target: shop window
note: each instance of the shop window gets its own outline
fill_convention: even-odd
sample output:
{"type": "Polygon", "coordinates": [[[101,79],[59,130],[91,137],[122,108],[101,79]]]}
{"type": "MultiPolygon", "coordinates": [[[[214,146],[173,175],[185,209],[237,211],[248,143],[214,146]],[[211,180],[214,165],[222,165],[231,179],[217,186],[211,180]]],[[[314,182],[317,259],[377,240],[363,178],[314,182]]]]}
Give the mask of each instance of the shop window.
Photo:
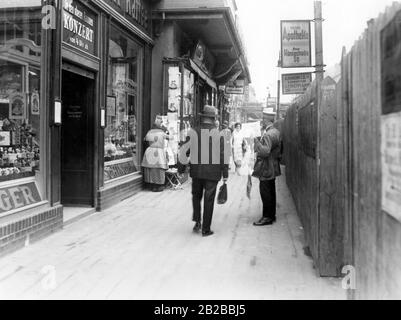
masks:
{"type": "Polygon", "coordinates": [[[169,166],[176,166],[178,157],[179,146],[186,141],[186,138],[190,129],[194,125],[195,101],[195,74],[192,72],[180,62],[165,62],[164,67],[166,76],[165,77],[164,89],[167,94],[163,103],[168,108],[164,108],[163,123],[167,128],[170,138],[167,145],[167,152],[169,156],[169,166]]]}
{"type": "Polygon", "coordinates": [[[41,104],[40,87],[41,25],[41,0],[22,0],[17,2],[9,1],[1,1],[0,8],[0,182],[34,176],[38,172],[40,151],[39,141],[41,104]]]}
{"type": "Polygon", "coordinates": [[[106,109],[107,122],[105,130],[105,182],[135,172],[139,171],[139,163],[138,144],[141,144],[139,125],[139,109],[141,102],[142,80],[142,75],[141,70],[142,66],[143,48],[117,28],[112,27],[110,32],[107,91],[107,111],[106,109]]]}

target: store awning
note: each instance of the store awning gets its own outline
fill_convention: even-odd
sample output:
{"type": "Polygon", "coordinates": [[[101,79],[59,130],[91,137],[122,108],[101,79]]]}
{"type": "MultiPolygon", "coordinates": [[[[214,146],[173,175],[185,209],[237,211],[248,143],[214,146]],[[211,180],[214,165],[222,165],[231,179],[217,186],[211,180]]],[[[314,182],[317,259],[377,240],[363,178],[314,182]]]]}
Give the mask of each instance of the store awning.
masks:
{"type": "Polygon", "coordinates": [[[251,81],[244,46],[237,25],[235,14],[236,7],[229,4],[234,2],[220,0],[212,2],[204,0],[192,1],[168,1],[164,0],[156,4],[153,11],[153,19],[162,23],[169,20],[177,24],[180,28],[190,39],[203,41],[206,46],[216,59],[216,66],[214,71],[213,78],[218,85],[224,85],[228,82],[238,79],[244,80],[249,84],[251,81]]]}
{"type": "Polygon", "coordinates": [[[217,90],[217,87],[215,82],[203,71],[190,59],[189,59],[191,67],[207,84],[211,87],[217,90]]]}

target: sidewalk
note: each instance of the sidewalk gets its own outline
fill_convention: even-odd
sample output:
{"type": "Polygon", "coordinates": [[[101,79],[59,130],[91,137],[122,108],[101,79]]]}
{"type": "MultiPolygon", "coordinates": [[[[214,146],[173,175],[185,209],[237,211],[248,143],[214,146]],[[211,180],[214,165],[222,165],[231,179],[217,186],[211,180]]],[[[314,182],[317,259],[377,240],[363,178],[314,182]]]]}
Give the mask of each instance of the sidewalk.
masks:
{"type": "Polygon", "coordinates": [[[160,194],[145,191],[104,212],[95,214],[68,226],[54,235],[12,254],[0,259],[0,299],[174,299],[229,299],[345,299],[346,293],[341,287],[341,279],[317,278],[310,258],[304,255],[303,232],[283,176],[278,179],[278,221],[274,226],[254,227],[252,223],[260,218],[261,206],[257,180],[253,180],[254,184],[250,201],[246,196],[246,177],[239,177],[231,173],[229,184],[229,202],[223,206],[216,205],[212,228],[216,234],[206,239],[192,232],[190,183],[185,184],[184,190],[166,191],[160,194]]]}

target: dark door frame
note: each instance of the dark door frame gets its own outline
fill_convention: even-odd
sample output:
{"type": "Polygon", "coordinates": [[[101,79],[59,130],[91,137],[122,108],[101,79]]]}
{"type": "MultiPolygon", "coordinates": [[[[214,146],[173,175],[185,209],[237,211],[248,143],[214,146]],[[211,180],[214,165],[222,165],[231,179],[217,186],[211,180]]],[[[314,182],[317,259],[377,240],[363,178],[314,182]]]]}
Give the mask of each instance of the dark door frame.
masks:
{"type": "MultiPolygon", "coordinates": [[[[98,152],[99,146],[98,136],[99,132],[98,122],[99,118],[99,109],[95,107],[99,105],[99,70],[88,69],[78,64],[71,62],[68,60],[63,59],[62,64],[62,73],[67,71],[87,78],[93,81],[93,122],[93,141],[94,145],[92,149],[92,153],[91,157],[92,161],[92,198],[93,200],[92,207],[97,208],[98,173],[99,167],[98,163],[99,161],[99,156],[98,152]]],[[[62,160],[60,158],[60,163],[62,160]]]]}

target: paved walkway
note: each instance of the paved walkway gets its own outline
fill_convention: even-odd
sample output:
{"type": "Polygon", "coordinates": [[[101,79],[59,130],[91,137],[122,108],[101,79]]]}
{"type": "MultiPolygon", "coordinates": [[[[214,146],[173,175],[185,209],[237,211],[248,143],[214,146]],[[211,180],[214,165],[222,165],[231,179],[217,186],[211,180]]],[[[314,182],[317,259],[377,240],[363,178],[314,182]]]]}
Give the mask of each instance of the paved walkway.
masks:
{"type": "Polygon", "coordinates": [[[215,235],[205,238],[192,232],[190,184],[186,184],[184,190],[168,191],[158,194],[145,191],[104,212],[95,214],[68,226],[58,233],[19,251],[0,259],[0,299],[170,299],[174,300],[191,299],[346,299],[339,279],[320,278],[316,276],[311,259],[304,254],[303,232],[283,176],[278,181],[278,221],[274,226],[254,227],[251,223],[258,219],[261,211],[261,203],[258,193],[258,183],[255,179],[250,201],[245,194],[246,177],[231,175],[229,182],[229,202],[223,206],[217,205],[212,225],[215,235]]]}

